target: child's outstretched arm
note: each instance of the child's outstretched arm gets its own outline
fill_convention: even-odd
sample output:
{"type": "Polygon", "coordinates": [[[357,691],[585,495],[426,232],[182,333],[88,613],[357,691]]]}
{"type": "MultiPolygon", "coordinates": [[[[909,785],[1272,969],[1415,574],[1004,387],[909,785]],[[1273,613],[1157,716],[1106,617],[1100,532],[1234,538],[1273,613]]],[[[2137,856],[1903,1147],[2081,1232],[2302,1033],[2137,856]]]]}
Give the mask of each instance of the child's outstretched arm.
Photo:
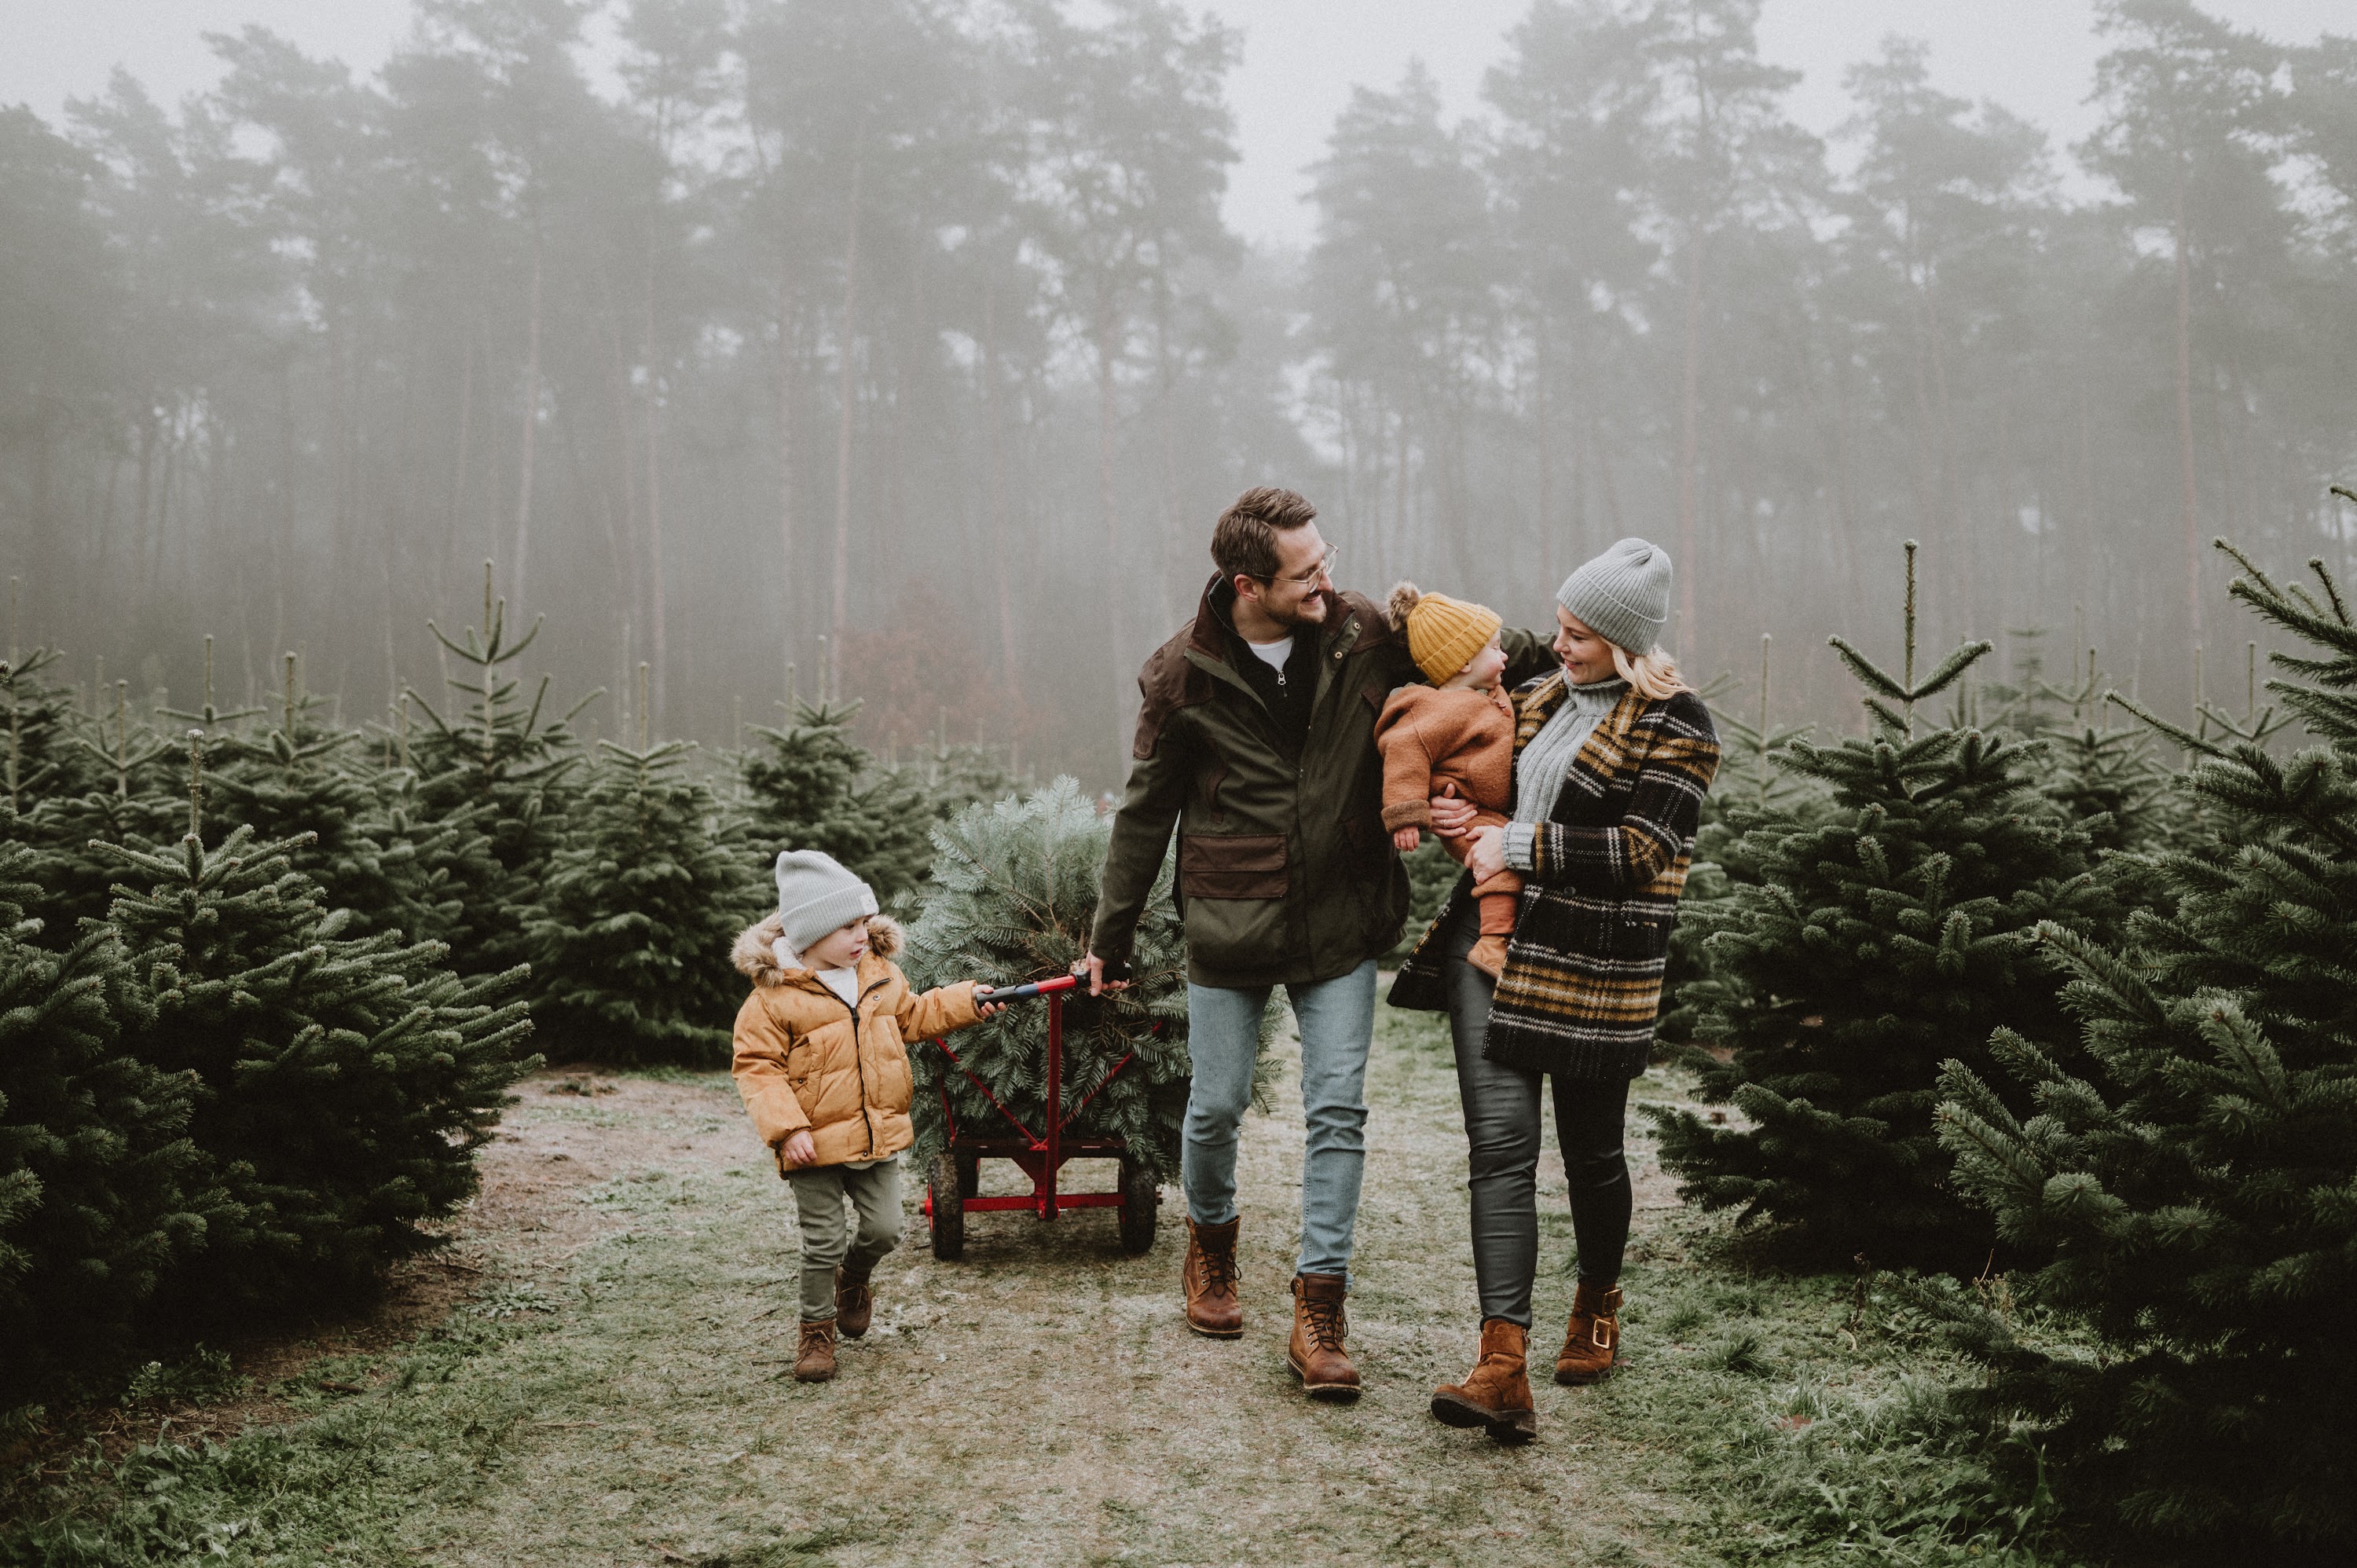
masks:
{"type": "Polygon", "coordinates": [[[1422,730],[1407,709],[1414,697],[1412,690],[1395,694],[1379,720],[1374,739],[1383,759],[1382,817],[1383,826],[1394,834],[1395,846],[1404,853],[1415,849],[1420,830],[1431,825],[1429,807],[1433,759],[1422,730]]]}
{"type": "Polygon", "coordinates": [[[970,1026],[1001,1009],[982,1004],[976,998],[977,982],[959,982],[920,993],[903,984],[894,1010],[903,1041],[931,1038],[970,1026]]]}

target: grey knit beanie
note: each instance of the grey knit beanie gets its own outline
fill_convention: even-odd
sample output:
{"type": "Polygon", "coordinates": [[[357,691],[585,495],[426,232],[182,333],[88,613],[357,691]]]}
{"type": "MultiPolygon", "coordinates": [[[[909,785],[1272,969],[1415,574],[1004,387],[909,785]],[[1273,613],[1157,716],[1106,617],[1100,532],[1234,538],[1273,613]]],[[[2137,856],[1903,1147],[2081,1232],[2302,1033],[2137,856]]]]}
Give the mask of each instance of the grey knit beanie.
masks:
{"type": "Polygon", "coordinates": [[[1652,650],[1665,624],[1674,567],[1665,551],[1640,538],[1624,538],[1576,569],[1565,581],[1557,595],[1559,604],[1596,634],[1640,657],[1652,650]]]}
{"type": "Polygon", "coordinates": [[[879,912],[874,892],[831,856],[818,850],[780,852],[775,869],[783,940],[795,954],[855,919],[879,912]]]}

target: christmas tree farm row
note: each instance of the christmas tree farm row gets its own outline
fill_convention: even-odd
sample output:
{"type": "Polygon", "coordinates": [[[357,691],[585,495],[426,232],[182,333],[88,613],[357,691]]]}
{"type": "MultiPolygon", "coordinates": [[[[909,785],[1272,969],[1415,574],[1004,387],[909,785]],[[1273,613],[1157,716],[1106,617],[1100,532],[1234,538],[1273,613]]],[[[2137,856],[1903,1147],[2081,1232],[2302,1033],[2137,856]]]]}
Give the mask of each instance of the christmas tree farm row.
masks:
{"type": "Polygon", "coordinates": [[[353,1300],[475,1190],[474,1158],[514,1079],[540,1058],[723,1066],[742,982],[726,968],[731,940],[775,902],[769,861],[780,846],[826,848],[893,899],[916,886],[931,857],[929,831],[960,805],[1012,789],[981,752],[948,750],[914,767],[881,768],[849,736],[850,708],[805,703],[742,755],[703,761],[683,743],[582,746],[543,680],[526,690],[503,606],[487,593],[483,625],[443,640],[455,679],[402,705],[414,721],[353,731],[325,721],[328,703],[303,693],[291,656],[278,700],[252,710],[158,705],[135,717],[124,690],[88,695],[60,682],[60,656],[43,650],[0,668],[6,790],[0,798],[0,1411],[105,1392],[133,1357],[259,1316],[353,1300]]]}
{"type": "Polygon", "coordinates": [[[2271,708],[2203,708],[2189,731],[2105,692],[2092,656],[2060,687],[2030,662],[2013,683],[1967,684],[1987,644],[1968,645],[1917,677],[1910,543],[1905,665],[1895,676],[1837,639],[1835,650],[1866,691],[1867,733],[1824,745],[1736,724],[1684,914],[1672,1027],[1721,1117],[1659,1112],[1663,1156],[1690,1202],[1738,1214],[1760,1252],[1805,1269],[1848,1262],[1898,1271],[1899,1292],[1987,1375],[1959,1395],[2023,1498],[2050,1495],[2087,1528],[2090,1554],[2139,1561],[2331,1561],[2357,1533],[2357,1443],[2345,1414],[2357,1392],[2357,1351],[2344,1315],[2357,1283],[2357,623],[2331,573],[2311,561],[2314,586],[2277,582],[2237,553],[2233,596],[2299,650],[2272,655],[2271,708]]]}

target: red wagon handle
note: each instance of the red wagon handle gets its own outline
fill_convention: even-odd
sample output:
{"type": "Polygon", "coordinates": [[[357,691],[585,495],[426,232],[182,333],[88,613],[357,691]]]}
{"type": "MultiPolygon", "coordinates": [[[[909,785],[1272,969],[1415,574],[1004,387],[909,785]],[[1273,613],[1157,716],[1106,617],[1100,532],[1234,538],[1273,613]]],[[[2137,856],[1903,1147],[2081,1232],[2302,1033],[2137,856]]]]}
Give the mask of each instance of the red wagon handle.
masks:
{"type": "Polygon", "coordinates": [[[1074,989],[1080,983],[1078,976],[1067,974],[1042,981],[1000,989],[978,987],[974,996],[977,1004],[999,1004],[1061,993],[1074,989]]]}

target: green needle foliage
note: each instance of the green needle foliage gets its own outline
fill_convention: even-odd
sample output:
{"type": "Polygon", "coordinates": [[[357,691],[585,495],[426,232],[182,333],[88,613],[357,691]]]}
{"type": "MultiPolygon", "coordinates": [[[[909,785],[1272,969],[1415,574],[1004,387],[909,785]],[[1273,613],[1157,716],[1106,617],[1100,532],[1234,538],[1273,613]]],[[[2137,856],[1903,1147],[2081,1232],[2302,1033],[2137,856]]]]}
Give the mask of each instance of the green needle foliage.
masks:
{"type": "Polygon", "coordinates": [[[155,1009],[131,1041],[131,1054],[162,1070],[193,1075],[196,1098],[190,1130],[225,1195],[208,1220],[203,1250],[175,1282],[179,1305],[213,1312],[267,1306],[365,1287],[382,1261],[432,1245],[419,1225],[447,1214],[475,1188],[472,1152],[488,1137],[507,1085],[536,1060],[517,1054],[531,1026],[513,993],[523,971],[467,982],[440,966],[447,950],[436,942],[404,946],[394,935],[346,938],[350,916],[325,908],[317,885],[290,864],[299,841],[263,844],[243,827],[210,850],[193,832],[171,851],[107,850],[135,885],[121,886],[112,917],[155,1009]]]}
{"type": "Polygon", "coordinates": [[[134,1318],[168,1265],[198,1240],[205,1227],[188,1190],[201,1159],[185,1135],[191,1111],[191,1084],[120,1050],[123,1035],[147,1023],[150,1009],[114,930],[95,925],[59,952],[35,945],[41,923],[25,912],[40,896],[34,856],[20,845],[0,845],[0,1412],[42,1394],[73,1369],[121,1356],[129,1342],[134,1318]]]}
{"type": "MultiPolygon", "coordinates": [[[[813,703],[796,698],[784,728],[752,726],[760,742],[741,759],[753,838],[770,855],[782,850],[821,849],[870,885],[887,907],[923,881],[932,854],[928,834],[938,820],[918,775],[907,768],[877,768],[873,757],[849,734],[859,704],[813,703]]],[[[956,788],[963,791],[970,768],[960,768],[956,788]]]]}
{"type": "Polygon", "coordinates": [[[2093,1333],[2097,1354],[2061,1355],[1962,1292],[1925,1292],[1950,1316],[1961,1346],[1988,1366],[1986,1405],[2034,1422],[2064,1502],[2151,1555],[2235,1561],[2341,1561],[2357,1527],[2350,1477],[2357,1473],[2357,1342],[2348,1329],[2357,1286],[2357,631],[2336,582],[2313,561],[2322,596],[2275,583],[2241,555],[2233,596],[2318,651],[2271,657],[2291,678],[2268,683],[2319,743],[2280,761],[2247,735],[2215,743],[2167,729],[2201,757],[2190,783],[2223,834],[2157,861],[2174,911],[2140,913],[2110,945],[2050,924],[2039,935],[2071,978],[2063,1000],[2083,1025],[2083,1055],[2068,1059],[2011,1032],[1997,1036],[1995,1064],[1959,1058],[1943,1073],[1942,1138],[1957,1160],[1957,1180],[2010,1243],[2041,1260],[2011,1281],[2019,1299],[2093,1333]]]}
{"type": "MultiPolygon", "coordinates": [[[[1110,827],[1071,779],[1060,779],[1030,800],[970,807],[933,832],[934,869],[909,939],[907,971],[920,990],[967,978],[1003,987],[1064,974],[1086,951],[1110,827]]],[[[1068,1136],[1117,1139],[1160,1173],[1176,1176],[1189,1080],[1183,929],[1169,899],[1171,867],[1167,864],[1139,926],[1131,988],[1093,999],[1074,992],[1064,999],[1061,1116],[1073,1117],[1068,1136]]],[[[947,1041],[966,1069],[1035,1134],[1046,1130],[1046,1003],[1021,1003],[947,1041]]],[[[933,1045],[910,1043],[920,1155],[928,1156],[944,1145],[942,1094],[945,1087],[959,1129],[969,1136],[1006,1137],[1015,1133],[985,1095],[933,1045]]],[[[1273,1005],[1261,1035],[1261,1058],[1266,1062],[1278,1015],[1273,1005]]]]}
{"type": "Polygon", "coordinates": [[[540,997],[533,1011],[545,1036],[564,1057],[622,1063],[668,1062],[706,1067],[724,1065],[741,983],[726,961],[734,936],[760,909],[767,886],[750,874],[742,822],[724,817],[706,783],[682,771],[689,745],[671,741],[636,751],[603,741],[585,789],[570,812],[567,841],[550,865],[531,937],[540,997]]]}
{"type": "Polygon", "coordinates": [[[1759,877],[1691,914],[1703,930],[1711,974],[1688,985],[1681,1000],[1697,1010],[1696,1035],[1732,1050],[1729,1059],[1700,1061],[1704,1098],[1738,1106],[1747,1124],[1711,1127],[1688,1111],[1657,1111],[1663,1161],[1692,1202],[1786,1224],[1785,1240],[1803,1253],[1979,1268],[1994,1233],[1986,1215],[1955,1193],[1932,1121],[1943,1062],[1986,1059],[1991,1030],[2007,1025],[2034,1038],[2062,1039],[2068,1027],[2031,933],[2045,920],[2082,932],[2104,929],[2115,914],[2086,829],[2049,807],[2035,791],[2034,747],[1974,730],[1940,726],[1912,734],[1915,705],[1959,678],[1989,645],[1960,648],[1925,682],[1912,679],[1913,618],[1908,618],[1909,673],[1895,679],[1837,641],[1844,660],[1861,675],[1876,731],[1827,747],[1796,739],[1777,754],[1777,764],[1822,788],[1826,802],[1733,810],[1729,847],[1759,877]]]}

